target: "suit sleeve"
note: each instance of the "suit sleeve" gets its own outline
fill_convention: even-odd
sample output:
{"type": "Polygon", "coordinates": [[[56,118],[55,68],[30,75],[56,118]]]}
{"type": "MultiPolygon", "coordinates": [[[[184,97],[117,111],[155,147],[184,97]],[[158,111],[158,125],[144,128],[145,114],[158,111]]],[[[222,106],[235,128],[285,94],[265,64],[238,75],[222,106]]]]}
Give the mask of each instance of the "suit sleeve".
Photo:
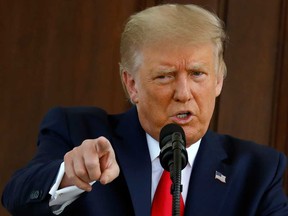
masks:
{"type": "Polygon", "coordinates": [[[37,144],[38,146],[36,155],[26,166],[15,173],[5,187],[2,197],[2,203],[8,210],[12,214],[16,216],[19,215],[53,215],[49,207],[49,200],[50,198],[49,191],[55,180],[59,168],[63,160],[65,153],[73,148],[70,139],[68,124],[65,112],[60,108],[56,108],[48,112],[41,125],[37,144]]]}
{"type": "Polygon", "coordinates": [[[287,195],[285,195],[285,193],[283,189],[283,175],[285,171],[287,164],[287,158],[283,153],[279,153],[279,161],[277,165],[274,177],[269,186],[265,192],[257,215],[264,216],[288,216],[288,206],[287,195]]]}

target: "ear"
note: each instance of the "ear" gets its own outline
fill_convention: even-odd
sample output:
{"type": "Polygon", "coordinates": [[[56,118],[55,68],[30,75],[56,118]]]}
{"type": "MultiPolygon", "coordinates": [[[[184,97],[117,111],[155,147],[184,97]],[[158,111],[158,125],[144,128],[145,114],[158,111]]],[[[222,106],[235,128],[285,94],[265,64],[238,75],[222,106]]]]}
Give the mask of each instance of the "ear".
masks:
{"type": "Polygon", "coordinates": [[[218,97],[220,94],[222,90],[224,80],[226,73],[226,66],[223,60],[221,61],[220,61],[217,73],[216,78],[217,80],[215,92],[216,93],[216,97],[218,97]]]}
{"type": "Polygon", "coordinates": [[[122,81],[129,96],[132,103],[137,104],[138,102],[138,91],[136,83],[134,76],[129,73],[130,72],[124,71],[123,70],[122,77],[122,81]]]}
{"type": "Polygon", "coordinates": [[[224,77],[221,75],[217,75],[216,91],[216,96],[217,98],[220,94],[222,90],[224,77]]]}

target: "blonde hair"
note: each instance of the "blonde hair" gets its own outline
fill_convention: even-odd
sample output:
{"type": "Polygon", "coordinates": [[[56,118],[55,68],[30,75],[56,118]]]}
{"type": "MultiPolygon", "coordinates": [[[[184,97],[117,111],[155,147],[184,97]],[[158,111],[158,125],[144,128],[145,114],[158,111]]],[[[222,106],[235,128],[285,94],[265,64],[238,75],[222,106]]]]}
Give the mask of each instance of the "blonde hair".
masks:
{"type": "Polygon", "coordinates": [[[216,52],[218,59],[218,68],[224,77],[226,76],[226,66],[223,57],[224,44],[226,37],[223,22],[215,14],[195,5],[166,4],[148,8],[136,14],[131,16],[126,24],[121,37],[120,50],[121,61],[120,64],[120,73],[127,71],[130,73],[136,73],[142,62],[141,53],[141,49],[146,46],[150,46],[161,41],[184,44],[190,43],[211,42],[215,44],[216,52]]]}

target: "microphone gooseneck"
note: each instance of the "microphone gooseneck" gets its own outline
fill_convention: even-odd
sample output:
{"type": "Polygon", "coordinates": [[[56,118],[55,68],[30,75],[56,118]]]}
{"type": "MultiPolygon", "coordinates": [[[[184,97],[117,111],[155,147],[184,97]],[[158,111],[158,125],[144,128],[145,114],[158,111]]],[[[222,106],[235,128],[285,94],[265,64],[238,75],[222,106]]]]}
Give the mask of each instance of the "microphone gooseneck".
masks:
{"type": "Polygon", "coordinates": [[[181,179],[181,170],[184,169],[188,161],[188,157],[186,149],[186,145],[185,134],[181,126],[174,124],[168,124],[161,129],[159,141],[160,149],[160,153],[159,157],[161,165],[164,169],[170,172],[170,177],[172,181],[171,190],[171,194],[173,195],[172,212],[173,216],[180,216],[180,199],[182,190],[181,179]]]}

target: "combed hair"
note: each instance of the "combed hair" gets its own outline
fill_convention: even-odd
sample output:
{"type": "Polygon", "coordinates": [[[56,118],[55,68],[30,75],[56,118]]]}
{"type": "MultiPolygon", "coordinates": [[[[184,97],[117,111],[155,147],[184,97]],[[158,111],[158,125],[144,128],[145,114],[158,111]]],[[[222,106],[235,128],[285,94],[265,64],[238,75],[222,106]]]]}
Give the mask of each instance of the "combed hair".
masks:
{"type": "Polygon", "coordinates": [[[216,52],[219,60],[217,65],[224,76],[226,76],[226,67],[223,56],[224,43],[226,39],[223,22],[215,14],[195,5],[165,4],[151,7],[131,16],[126,24],[121,37],[120,50],[121,61],[120,64],[120,73],[127,71],[130,73],[136,73],[142,62],[141,50],[145,47],[162,42],[181,45],[190,43],[211,42],[215,44],[216,52]]]}

